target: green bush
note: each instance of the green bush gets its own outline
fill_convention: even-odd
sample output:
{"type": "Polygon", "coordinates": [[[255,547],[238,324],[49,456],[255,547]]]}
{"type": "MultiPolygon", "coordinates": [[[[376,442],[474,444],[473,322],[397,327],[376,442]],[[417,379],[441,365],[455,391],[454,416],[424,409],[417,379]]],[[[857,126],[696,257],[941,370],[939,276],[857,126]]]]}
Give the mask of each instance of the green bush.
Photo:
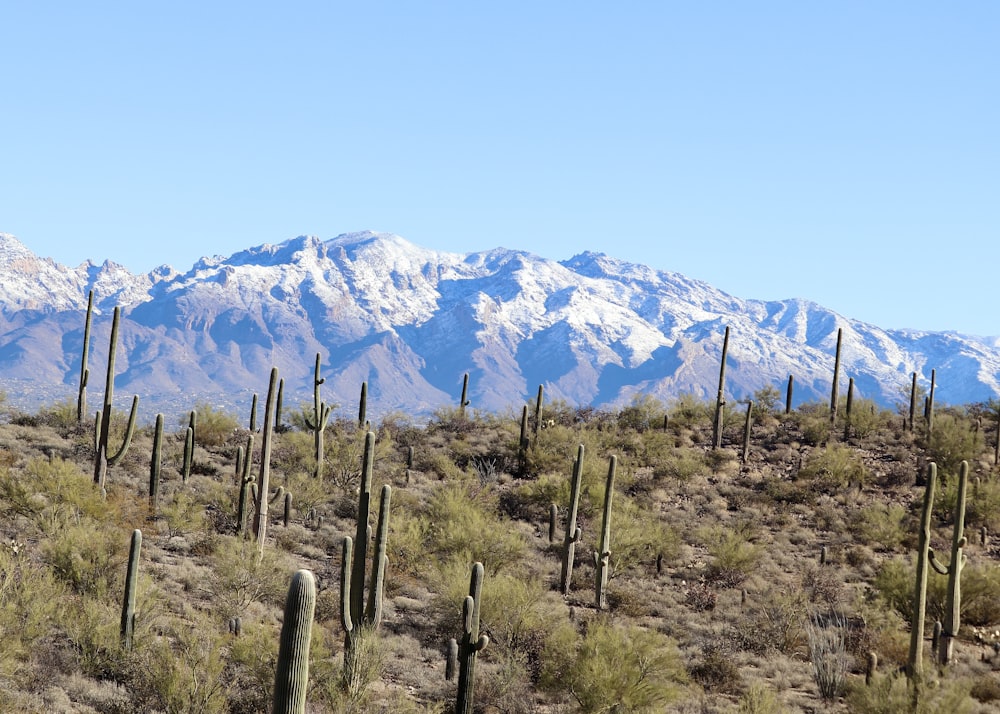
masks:
{"type": "Polygon", "coordinates": [[[974,423],[966,417],[946,412],[934,414],[933,429],[927,444],[927,451],[930,459],[936,463],[943,482],[950,476],[957,476],[961,460],[967,460],[971,463],[983,449],[983,440],[981,432],[976,429],[974,423]]]}
{"type": "Polygon", "coordinates": [[[749,541],[746,533],[721,526],[704,529],[701,533],[701,538],[705,544],[712,561],[709,565],[706,574],[708,581],[724,587],[734,587],[743,583],[757,567],[763,555],[763,547],[749,541]]]}
{"type": "Polygon", "coordinates": [[[876,677],[870,686],[865,686],[863,682],[859,682],[850,687],[845,699],[849,711],[853,714],[898,714],[903,711],[912,714],[939,714],[945,712],[952,714],[971,714],[975,709],[975,702],[969,694],[970,686],[967,681],[947,678],[942,679],[940,685],[932,687],[924,685],[919,688],[916,697],[908,680],[901,673],[876,677]]]}
{"type": "Polygon", "coordinates": [[[664,711],[666,705],[679,697],[688,677],[675,641],[659,633],[634,626],[617,625],[599,619],[590,625],[583,637],[568,629],[558,630],[547,645],[543,678],[549,689],[567,691],[585,714],[601,712],[624,711],[636,713],[664,711]]]}
{"type": "Polygon", "coordinates": [[[877,551],[896,551],[913,542],[915,535],[915,530],[907,528],[908,510],[900,504],[875,502],[852,513],[850,520],[850,528],[860,544],[867,545],[877,551]]]}
{"type": "Polygon", "coordinates": [[[853,449],[841,444],[831,444],[831,445],[813,450],[799,471],[797,478],[811,483],[815,489],[827,492],[839,490],[853,485],[863,487],[868,477],[868,472],[859,454],[853,449]]]}

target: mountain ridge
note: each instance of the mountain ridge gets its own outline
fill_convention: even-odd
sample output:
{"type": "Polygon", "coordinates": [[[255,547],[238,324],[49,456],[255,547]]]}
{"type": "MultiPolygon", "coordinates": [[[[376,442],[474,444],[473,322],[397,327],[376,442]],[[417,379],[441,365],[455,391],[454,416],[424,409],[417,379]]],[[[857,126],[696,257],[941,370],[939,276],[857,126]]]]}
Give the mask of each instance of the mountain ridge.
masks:
{"type": "Polygon", "coordinates": [[[325,399],[353,409],[362,381],[368,381],[370,409],[423,415],[456,402],[463,373],[470,372],[472,406],[489,411],[518,410],[544,384],[547,397],[579,405],[617,406],[643,393],[668,401],[683,393],[715,398],[723,330],[730,326],[731,340],[727,366],[727,398],[739,400],[768,385],[783,390],[789,374],[795,376],[795,402],[829,399],[837,329],[844,329],[842,385],[853,376],[858,395],[890,406],[905,400],[913,371],[925,388],[933,368],[937,377],[936,398],[951,404],[981,401],[1000,394],[999,340],[949,332],[885,329],[840,315],[804,298],[766,301],[738,298],[701,281],[589,250],[559,262],[504,248],[465,254],[430,251],[393,234],[361,231],[325,240],[308,235],[199,260],[182,273],[167,265],[139,275],[109,260],[69,268],[36,256],[12,235],[0,233],[0,385],[18,408],[35,409],[56,394],[76,399],[87,292],[94,289],[96,309],[90,371],[99,374],[111,308],[120,304],[123,314],[116,386],[120,394],[138,393],[145,410],[182,412],[201,400],[238,412],[264,387],[272,364],[286,379],[286,404],[293,408],[310,397],[314,354],[321,353],[325,399]]]}

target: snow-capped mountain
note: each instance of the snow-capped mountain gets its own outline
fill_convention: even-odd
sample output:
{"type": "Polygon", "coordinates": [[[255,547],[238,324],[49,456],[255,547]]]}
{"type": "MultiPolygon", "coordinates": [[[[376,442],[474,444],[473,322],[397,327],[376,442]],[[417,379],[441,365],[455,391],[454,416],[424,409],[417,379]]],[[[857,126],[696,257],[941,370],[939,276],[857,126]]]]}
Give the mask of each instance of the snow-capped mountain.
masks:
{"type": "Polygon", "coordinates": [[[516,250],[499,249],[466,255],[425,250],[397,236],[363,232],[324,241],[312,236],[251,248],[228,257],[204,258],[182,275],[165,266],[145,275],[134,275],[116,263],[86,263],[73,270],[38,257],[13,237],[0,233],[0,385],[14,404],[25,409],[76,397],[88,290],[95,292],[90,395],[100,395],[112,306],[123,307],[116,385],[119,394],[139,394],[144,412],[182,412],[201,400],[236,410],[265,388],[270,368],[276,365],[285,381],[287,406],[310,399],[315,353],[322,354],[323,398],[353,413],[362,381],[368,381],[370,413],[426,414],[457,401],[463,373],[469,372],[472,407],[491,411],[516,410],[544,384],[547,397],[583,405],[621,405],[640,392],[668,401],[682,392],[714,398],[725,326],[732,331],[726,369],[729,399],[744,397],[767,385],[783,390],[789,374],[795,377],[795,402],[829,398],[837,331],[843,329],[842,384],[853,376],[858,394],[889,406],[906,400],[913,371],[926,387],[935,368],[938,400],[950,403],[981,401],[1000,393],[1000,350],[990,340],[950,333],[886,330],[844,317],[803,299],[767,302],[735,298],[702,282],[589,251],[558,263],[516,250]]]}

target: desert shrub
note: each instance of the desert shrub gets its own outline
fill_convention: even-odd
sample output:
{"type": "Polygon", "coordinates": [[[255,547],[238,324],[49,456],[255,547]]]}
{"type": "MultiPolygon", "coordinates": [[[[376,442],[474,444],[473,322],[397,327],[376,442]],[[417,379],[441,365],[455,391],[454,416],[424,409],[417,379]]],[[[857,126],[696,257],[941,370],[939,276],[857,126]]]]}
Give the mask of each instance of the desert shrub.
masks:
{"type": "Polygon", "coordinates": [[[739,668],[732,656],[724,647],[710,646],[705,649],[702,657],[689,668],[689,672],[691,679],[705,689],[716,694],[736,694],[741,690],[742,678],[739,668]]]}
{"type": "Polygon", "coordinates": [[[666,412],[665,406],[656,398],[648,394],[635,394],[632,399],[630,404],[619,412],[617,416],[617,426],[621,429],[644,432],[652,428],[662,426],[663,417],[666,412]]]}
{"type": "MultiPolygon", "coordinates": [[[[205,447],[217,447],[223,445],[239,427],[239,420],[233,415],[222,410],[215,408],[206,402],[198,402],[194,409],[196,416],[195,439],[198,444],[205,447]]],[[[188,414],[181,418],[180,424],[186,429],[188,425],[188,414]]]]}
{"type": "MultiPolygon", "coordinates": [[[[251,714],[268,711],[271,707],[279,640],[279,634],[274,628],[261,623],[244,621],[241,636],[232,638],[229,643],[229,669],[232,685],[232,693],[229,704],[230,710],[236,714],[251,714]]],[[[329,666],[326,658],[313,657],[316,646],[311,643],[310,654],[310,683],[320,693],[323,689],[321,682],[323,669],[329,666]]],[[[323,637],[324,628],[314,626],[312,630],[313,642],[323,637]]]]}
{"type": "Polygon", "coordinates": [[[145,648],[134,652],[129,658],[128,674],[125,684],[132,700],[135,711],[198,712],[205,714],[221,714],[227,711],[228,685],[224,676],[225,664],[223,640],[213,627],[180,626],[171,638],[161,638],[151,641],[145,648]]]}
{"type": "Polygon", "coordinates": [[[744,692],[739,701],[738,708],[738,714],[781,714],[787,710],[782,706],[774,692],[762,684],[754,683],[744,692]]]}
{"type": "MultiPolygon", "coordinates": [[[[660,554],[666,562],[674,561],[680,552],[681,538],[676,530],[664,522],[652,511],[640,507],[631,499],[617,493],[612,505],[611,530],[611,553],[609,578],[614,578],[643,564],[653,565],[660,554]]],[[[593,547],[589,550],[596,552],[599,547],[599,530],[600,524],[599,518],[594,524],[593,547]]]]}
{"type": "Polygon", "coordinates": [[[729,632],[729,639],[737,649],[762,656],[772,655],[776,653],[790,654],[798,649],[803,639],[803,624],[806,608],[805,598],[799,593],[792,593],[769,591],[755,597],[749,612],[744,616],[738,619],[729,632]]]}
{"type": "Polygon", "coordinates": [[[843,599],[844,583],[844,574],[837,569],[827,565],[821,566],[814,562],[808,564],[802,569],[801,576],[802,591],[806,594],[810,602],[823,604],[833,607],[839,605],[843,599]]]}
{"type": "Polygon", "coordinates": [[[779,401],[783,399],[783,393],[772,385],[768,385],[753,392],[751,399],[753,402],[753,413],[762,417],[767,416],[772,416],[776,413],[779,401]]]}
{"type": "Polygon", "coordinates": [[[763,554],[763,547],[749,541],[746,533],[720,526],[703,529],[700,534],[713,561],[709,564],[706,574],[707,580],[722,587],[735,587],[741,584],[756,568],[763,554]]]}
{"type": "Polygon", "coordinates": [[[957,476],[959,465],[962,460],[972,461],[983,448],[982,434],[974,428],[974,423],[967,418],[946,412],[934,414],[933,429],[927,444],[927,451],[930,459],[936,463],[943,480],[952,475],[957,476]]]}
{"type": "Polygon", "coordinates": [[[906,508],[899,504],[875,502],[852,513],[850,521],[850,529],[860,543],[868,545],[878,551],[895,551],[912,542],[915,533],[906,528],[907,512],[906,508]]]}
{"type": "Polygon", "coordinates": [[[584,713],[608,712],[618,710],[638,713],[663,711],[666,704],[677,698],[687,677],[678,649],[673,640],[657,632],[633,626],[618,625],[599,620],[592,623],[582,636],[567,628],[557,630],[547,644],[543,677],[549,689],[567,691],[584,713]]]}
{"type": "Polygon", "coordinates": [[[654,477],[672,479],[683,483],[689,481],[694,477],[709,470],[709,465],[704,452],[698,449],[682,447],[672,449],[662,457],[662,461],[652,464],[654,477]]]}
{"type": "Polygon", "coordinates": [[[68,524],[42,543],[42,557],[59,580],[67,584],[78,594],[102,598],[118,590],[117,583],[124,579],[124,568],[129,541],[123,532],[113,528],[95,528],[93,524],[84,522],[80,524],[68,524]]]}
{"type": "Polygon", "coordinates": [[[435,490],[428,503],[425,515],[431,526],[426,530],[425,549],[443,559],[460,554],[469,562],[482,562],[488,574],[495,575],[504,569],[516,566],[526,554],[527,545],[523,536],[498,516],[495,498],[482,492],[474,493],[463,483],[445,485],[435,490]]]}
{"type": "Polygon", "coordinates": [[[281,603],[290,577],[290,568],[285,566],[278,551],[265,547],[262,557],[258,555],[256,544],[250,541],[234,537],[220,538],[219,545],[212,557],[209,573],[203,588],[224,620],[237,616],[242,616],[252,603],[265,602],[277,605],[281,603]]]}
{"type": "MultiPolygon", "coordinates": [[[[852,407],[850,423],[850,435],[859,438],[866,438],[887,427],[891,418],[891,414],[879,408],[873,400],[855,398],[852,407]]],[[[846,420],[846,411],[844,416],[846,420]]]]}
{"type": "Polygon", "coordinates": [[[856,683],[850,687],[845,697],[848,709],[853,714],[897,714],[904,711],[913,714],[937,714],[945,711],[951,714],[972,714],[976,703],[969,695],[970,685],[966,680],[945,678],[936,686],[920,686],[915,697],[912,687],[903,674],[893,674],[875,678],[869,687],[862,682],[856,683]]]}
{"type": "Polygon", "coordinates": [[[817,449],[811,452],[799,472],[797,478],[810,482],[814,488],[828,492],[845,488],[852,485],[863,486],[868,476],[866,467],[857,452],[852,448],[839,444],[832,444],[826,447],[817,449]]]}
{"type": "Polygon", "coordinates": [[[0,544],[0,631],[4,644],[0,659],[0,673],[6,680],[19,679],[27,674],[26,665],[42,638],[50,634],[52,626],[60,614],[60,600],[64,595],[64,586],[58,582],[48,568],[31,561],[26,544],[13,541],[0,544]]]}

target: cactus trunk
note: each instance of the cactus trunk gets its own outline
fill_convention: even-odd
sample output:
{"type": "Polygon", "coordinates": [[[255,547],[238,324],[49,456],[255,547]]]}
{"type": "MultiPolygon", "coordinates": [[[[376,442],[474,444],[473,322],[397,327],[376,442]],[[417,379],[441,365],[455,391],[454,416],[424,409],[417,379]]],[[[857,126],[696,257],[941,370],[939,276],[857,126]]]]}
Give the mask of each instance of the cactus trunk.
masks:
{"type": "Polygon", "coordinates": [[[316,599],[315,579],[311,571],[303,569],[294,573],[286,600],[277,661],[272,714],[304,714],[305,710],[309,671],[309,652],[316,599]]]}

